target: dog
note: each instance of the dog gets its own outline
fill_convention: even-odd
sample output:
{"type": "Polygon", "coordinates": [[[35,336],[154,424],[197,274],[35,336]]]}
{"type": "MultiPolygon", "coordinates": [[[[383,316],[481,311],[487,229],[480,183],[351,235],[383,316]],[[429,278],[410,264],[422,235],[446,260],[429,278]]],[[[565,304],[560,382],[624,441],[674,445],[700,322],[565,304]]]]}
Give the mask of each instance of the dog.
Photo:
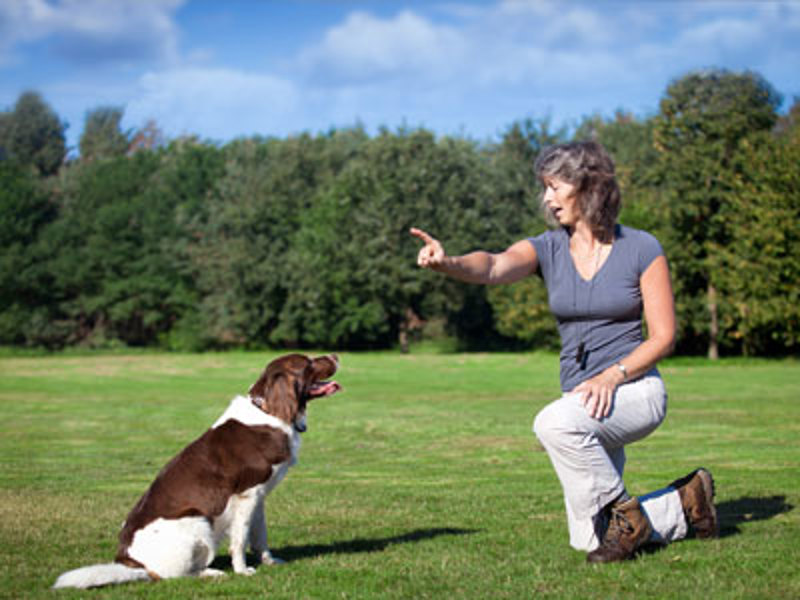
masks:
{"type": "Polygon", "coordinates": [[[263,505],[266,495],[277,486],[297,459],[301,433],[306,430],[306,405],[311,399],[334,394],[342,388],[330,379],[339,368],[338,356],[330,355],[313,358],[300,354],[289,354],[270,362],[255,383],[250,387],[248,396],[237,396],[214,425],[167,464],[128,515],[119,535],[119,546],[114,562],[75,569],[59,576],[53,588],[87,588],[133,581],[147,581],[186,576],[220,576],[225,572],[209,568],[222,539],[228,536],[233,572],[250,576],[256,570],[246,564],[245,550],[248,543],[264,565],[279,562],[269,551],[263,505]]]}

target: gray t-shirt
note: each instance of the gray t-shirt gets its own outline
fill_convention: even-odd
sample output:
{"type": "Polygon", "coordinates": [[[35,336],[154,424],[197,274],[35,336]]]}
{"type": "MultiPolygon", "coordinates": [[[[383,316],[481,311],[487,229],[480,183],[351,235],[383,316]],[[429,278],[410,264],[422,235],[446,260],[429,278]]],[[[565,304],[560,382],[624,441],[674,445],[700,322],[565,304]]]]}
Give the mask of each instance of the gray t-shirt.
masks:
{"type": "Polygon", "coordinates": [[[641,275],[658,256],[663,255],[663,249],[655,237],[649,233],[617,224],[611,252],[592,280],[584,280],[577,271],[569,251],[569,236],[565,229],[551,230],[529,239],[536,251],[539,265],[537,273],[542,277],[548,290],[549,306],[557,321],[562,343],[560,362],[560,378],[562,391],[567,392],[625,357],[643,341],[642,326],[642,301],[640,285],[641,275]],[[578,360],[579,349],[582,342],[584,346],[583,360],[578,360]]]}

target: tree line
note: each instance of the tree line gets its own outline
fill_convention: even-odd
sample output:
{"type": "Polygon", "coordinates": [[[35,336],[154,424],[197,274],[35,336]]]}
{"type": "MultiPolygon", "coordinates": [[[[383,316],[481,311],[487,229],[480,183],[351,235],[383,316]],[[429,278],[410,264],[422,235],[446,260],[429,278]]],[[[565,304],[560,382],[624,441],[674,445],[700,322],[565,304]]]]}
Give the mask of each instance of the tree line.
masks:
{"type": "Polygon", "coordinates": [[[679,324],[679,353],[775,355],[794,354],[800,341],[800,102],[780,116],[781,97],[761,75],[715,70],[688,73],[666,87],[657,114],[640,118],[620,110],[613,118],[589,116],[571,130],[553,128],[548,119],[523,119],[511,124],[498,142],[478,142],[465,137],[439,136],[419,128],[383,129],[371,137],[358,127],[279,138],[251,136],[220,145],[193,137],[165,140],[153,122],[136,131],[121,130],[122,109],[104,106],[88,112],[76,157],[68,157],[64,133],[66,126],[37,92],[24,92],[0,120],[0,344],[49,348],[143,346],[182,350],[268,347],[405,348],[415,336],[451,336],[464,349],[557,348],[558,338],[543,286],[535,277],[513,285],[488,288],[454,282],[415,267],[418,244],[406,233],[413,224],[436,234],[452,254],[479,248],[498,250],[545,229],[531,166],[542,146],[573,139],[596,139],[607,147],[616,161],[624,201],[620,222],[654,232],[663,244],[672,269],[679,324]]]}

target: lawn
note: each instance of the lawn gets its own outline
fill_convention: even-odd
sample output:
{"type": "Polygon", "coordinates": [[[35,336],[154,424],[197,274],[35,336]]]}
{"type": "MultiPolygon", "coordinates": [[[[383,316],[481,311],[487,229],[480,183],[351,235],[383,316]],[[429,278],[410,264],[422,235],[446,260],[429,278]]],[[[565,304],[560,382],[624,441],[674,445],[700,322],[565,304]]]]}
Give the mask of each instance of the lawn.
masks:
{"type": "MultiPolygon", "coordinates": [[[[260,568],[252,578],[231,575],[220,580],[183,579],[78,592],[48,590],[59,573],[75,567],[113,560],[118,529],[127,513],[163,464],[214,421],[234,394],[245,392],[273,353],[92,355],[0,358],[0,596],[12,598],[195,598],[204,597],[339,598],[799,598],[800,590],[800,362],[791,361],[672,359],[661,366],[670,393],[669,416],[658,431],[629,449],[626,482],[630,493],[646,493],[702,464],[716,476],[722,537],[713,541],[687,540],[622,564],[589,566],[584,555],[569,548],[560,488],[548,460],[529,429],[535,413],[557,394],[557,357],[549,354],[343,353],[338,377],[343,393],[312,403],[299,463],[266,502],[272,552],[287,564],[260,568]]],[[[230,570],[230,562],[222,551],[215,565],[230,570]]]]}

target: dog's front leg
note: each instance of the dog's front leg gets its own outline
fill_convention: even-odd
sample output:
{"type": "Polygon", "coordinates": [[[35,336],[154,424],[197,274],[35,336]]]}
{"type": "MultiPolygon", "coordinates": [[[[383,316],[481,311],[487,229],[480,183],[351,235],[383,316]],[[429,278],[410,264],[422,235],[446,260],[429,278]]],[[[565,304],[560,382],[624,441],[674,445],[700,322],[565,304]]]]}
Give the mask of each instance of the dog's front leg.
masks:
{"type": "Polygon", "coordinates": [[[234,572],[240,574],[251,575],[255,573],[255,569],[246,565],[246,556],[245,552],[255,508],[260,504],[257,497],[254,493],[253,495],[241,495],[237,499],[230,526],[230,537],[229,548],[234,572]]]}
{"type": "Polygon", "coordinates": [[[250,542],[251,548],[256,554],[260,556],[261,563],[266,565],[281,564],[285,561],[273,556],[268,547],[267,529],[263,503],[263,497],[258,503],[254,511],[251,523],[250,536],[250,542]]]}

